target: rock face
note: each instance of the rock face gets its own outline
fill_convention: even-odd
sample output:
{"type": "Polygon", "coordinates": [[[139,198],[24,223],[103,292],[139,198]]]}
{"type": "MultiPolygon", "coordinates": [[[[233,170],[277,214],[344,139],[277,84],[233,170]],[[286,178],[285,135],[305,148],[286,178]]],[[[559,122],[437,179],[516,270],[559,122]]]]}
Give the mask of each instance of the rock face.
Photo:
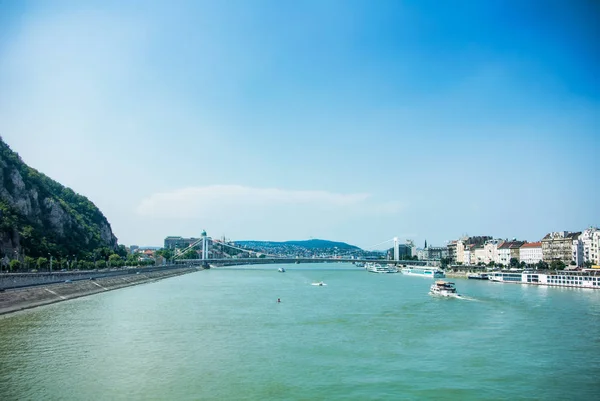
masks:
{"type": "Polygon", "coordinates": [[[0,258],[13,258],[17,255],[37,256],[58,255],[84,255],[105,247],[112,251],[117,249],[117,238],[113,235],[109,222],[96,206],[85,197],[65,187],[25,164],[0,138],[0,258]]]}

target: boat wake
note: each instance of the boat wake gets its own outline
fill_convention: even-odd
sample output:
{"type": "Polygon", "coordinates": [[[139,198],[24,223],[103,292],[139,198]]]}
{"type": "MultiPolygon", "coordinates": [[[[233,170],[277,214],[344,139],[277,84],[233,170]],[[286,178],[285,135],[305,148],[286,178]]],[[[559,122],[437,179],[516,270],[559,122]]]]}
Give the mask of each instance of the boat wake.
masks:
{"type": "Polygon", "coordinates": [[[475,298],[470,297],[468,296],[461,295],[457,296],[457,298],[468,301],[473,301],[478,302],[479,300],[475,298]]]}

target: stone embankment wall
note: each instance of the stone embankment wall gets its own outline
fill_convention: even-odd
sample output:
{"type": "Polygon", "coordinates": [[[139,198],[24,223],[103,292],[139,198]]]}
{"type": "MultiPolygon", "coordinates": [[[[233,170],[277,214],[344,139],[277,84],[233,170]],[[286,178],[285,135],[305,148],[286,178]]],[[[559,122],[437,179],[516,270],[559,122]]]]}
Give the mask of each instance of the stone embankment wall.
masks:
{"type": "MultiPolygon", "coordinates": [[[[176,268],[163,268],[131,269],[132,273],[123,272],[116,274],[118,272],[102,272],[115,274],[106,275],[96,274],[90,277],[87,271],[77,275],[72,275],[67,279],[63,278],[58,284],[55,280],[46,285],[38,279],[37,285],[23,288],[9,289],[0,292],[0,314],[8,313],[75,298],[149,282],[198,271],[196,267],[180,267],[176,268]],[[77,282],[74,277],[80,277],[77,282]]],[[[26,278],[21,278],[19,282],[26,282],[26,278]]],[[[54,275],[46,274],[48,280],[54,275]]],[[[35,279],[29,278],[30,282],[35,279]]]]}
{"type": "Polygon", "coordinates": [[[163,271],[171,269],[182,268],[181,267],[163,267],[129,268],[107,269],[88,271],[57,272],[47,273],[6,273],[0,274],[0,290],[11,289],[39,285],[44,285],[64,282],[68,280],[75,281],[93,278],[98,279],[98,278],[115,276],[132,275],[139,273],[148,273],[158,271],[163,271]]]}

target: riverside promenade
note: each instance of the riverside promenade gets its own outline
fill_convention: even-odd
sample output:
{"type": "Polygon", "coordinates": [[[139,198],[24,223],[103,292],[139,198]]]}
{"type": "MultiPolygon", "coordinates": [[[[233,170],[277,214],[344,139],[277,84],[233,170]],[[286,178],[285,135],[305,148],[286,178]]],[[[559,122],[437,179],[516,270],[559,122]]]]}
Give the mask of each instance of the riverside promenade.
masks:
{"type": "Polygon", "coordinates": [[[187,267],[158,267],[138,269],[121,269],[116,271],[98,272],[49,273],[25,274],[3,274],[0,278],[0,315],[85,296],[150,282],[194,272],[201,270],[196,267],[187,267]]]}

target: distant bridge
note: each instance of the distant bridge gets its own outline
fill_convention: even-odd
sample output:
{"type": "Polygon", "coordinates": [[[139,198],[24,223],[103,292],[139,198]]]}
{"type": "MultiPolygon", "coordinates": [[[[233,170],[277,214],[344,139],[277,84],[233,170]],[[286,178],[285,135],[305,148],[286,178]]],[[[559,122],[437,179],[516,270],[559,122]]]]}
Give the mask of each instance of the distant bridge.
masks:
{"type": "Polygon", "coordinates": [[[426,261],[406,260],[398,260],[400,261],[377,259],[362,259],[340,258],[309,258],[303,257],[299,258],[291,257],[271,257],[267,258],[235,258],[199,259],[176,259],[175,264],[198,265],[202,265],[206,264],[213,265],[236,265],[259,264],[272,264],[281,263],[285,264],[302,263],[369,263],[391,264],[420,265],[425,265],[426,261]]]}
{"type": "Polygon", "coordinates": [[[399,245],[398,238],[390,239],[373,246],[373,248],[393,241],[393,260],[389,260],[360,257],[305,257],[272,255],[246,248],[239,247],[223,241],[216,241],[211,238],[203,230],[201,238],[183,250],[176,249],[173,263],[177,264],[198,265],[208,266],[213,265],[221,266],[230,265],[264,264],[285,263],[289,264],[294,263],[367,263],[369,262],[387,264],[426,265],[426,261],[404,260],[399,260],[399,245]],[[253,257],[241,257],[231,256],[224,252],[224,247],[235,250],[252,256],[253,257]],[[200,258],[196,259],[183,258],[187,251],[196,249],[198,247],[200,251],[200,258]],[[219,254],[227,256],[228,257],[219,256],[219,254]]]}

